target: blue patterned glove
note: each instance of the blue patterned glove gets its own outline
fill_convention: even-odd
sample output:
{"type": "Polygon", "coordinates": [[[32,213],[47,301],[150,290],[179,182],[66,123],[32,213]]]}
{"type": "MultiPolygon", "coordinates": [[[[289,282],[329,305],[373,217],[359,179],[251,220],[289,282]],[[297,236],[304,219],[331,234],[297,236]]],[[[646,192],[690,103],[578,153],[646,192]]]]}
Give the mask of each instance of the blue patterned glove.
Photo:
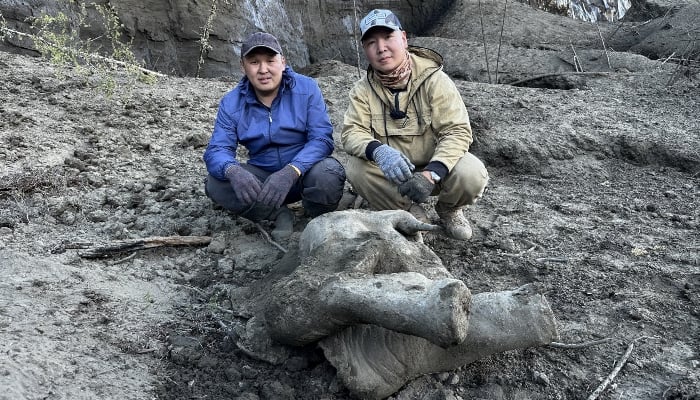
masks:
{"type": "Polygon", "coordinates": [[[282,205],[287,195],[299,176],[295,169],[290,165],[286,165],[285,167],[269,176],[264,183],[257,200],[261,204],[273,207],[278,208],[282,205]]]}
{"type": "Polygon", "coordinates": [[[397,185],[398,185],[406,181],[412,177],[412,171],[416,168],[405,155],[393,148],[384,144],[376,148],[373,153],[373,157],[388,180],[397,185]]]}
{"type": "Polygon", "coordinates": [[[250,172],[239,165],[231,165],[225,170],[225,175],[229,180],[234,192],[234,193],[238,200],[247,206],[253,203],[256,199],[261,190],[260,181],[250,172]]]}

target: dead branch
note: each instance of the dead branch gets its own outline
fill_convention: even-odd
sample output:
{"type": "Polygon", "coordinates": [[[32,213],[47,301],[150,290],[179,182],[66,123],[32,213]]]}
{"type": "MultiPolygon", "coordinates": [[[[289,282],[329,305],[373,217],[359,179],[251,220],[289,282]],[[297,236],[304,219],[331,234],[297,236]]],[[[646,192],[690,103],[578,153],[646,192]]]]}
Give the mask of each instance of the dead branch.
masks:
{"type": "Polygon", "coordinates": [[[578,343],[567,343],[553,342],[548,345],[551,347],[567,349],[578,349],[596,345],[608,342],[612,339],[610,338],[605,338],[586,342],[578,343]]]}
{"type": "Polygon", "coordinates": [[[586,400],[596,400],[599,396],[615,378],[623,366],[624,366],[632,352],[635,343],[640,340],[645,339],[658,339],[657,336],[641,336],[632,340],[632,341],[628,346],[626,351],[617,363],[615,367],[608,376],[596,389],[586,400]]]}
{"type": "Polygon", "coordinates": [[[504,3],[503,15],[502,19],[502,23],[499,37],[499,41],[497,55],[496,63],[495,78],[495,83],[498,84],[499,82],[498,74],[499,72],[499,62],[501,49],[502,39],[504,29],[505,21],[507,10],[507,0],[505,0],[504,3]]]}
{"type": "Polygon", "coordinates": [[[166,75],[144,68],[134,64],[128,63],[92,53],[85,53],[77,50],[59,46],[38,36],[4,27],[0,27],[0,30],[8,33],[22,37],[29,38],[35,41],[40,41],[45,44],[52,47],[68,53],[73,53],[81,57],[89,59],[98,60],[105,63],[122,67],[130,68],[134,68],[145,74],[160,77],[166,77],[166,75]]]}
{"type": "Polygon", "coordinates": [[[541,258],[537,258],[535,261],[539,263],[551,262],[564,263],[568,263],[569,259],[565,257],[543,257],[541,258]]]}
{"type": "Polygon", "coordinates": [[[116,265],[127,261],[135,257],[137,253],[135,252],[130,255],[121,259],[113,261],[114,262],[109,263],[109,265],[116,265]]]}
{"type": "Polygon", "coordinates": [[[595,400],[608,386],[615,378],[621,369],[627,361],[634,347],[634,340],[628,346],[626,351],[622,357],[617,363],[614,369],[608,376],[596,389],[586,400],[595,400]]]}
{"type": "Polygon", "coordinates": [[[592,72],[582,72],[571,71],[567,72],[563,72],[543,74],[527,78],[522,79],[514,82],[506,83],[509,85],[514,86],[531,81],[544,78],[556,76],[573,75],[608,75],[612,73],[608,72],[604,72],[600,71],[592,72]]]}
{"type": "MultiPolygon", "coordinates": [[[[143,250],[152,248],[168,246],[199,246],[208,245],[212,240],[210,236],[168,236],[166,237],[154,237],[115,241],[104,245],[100,245],[89,248],[83,252],[79,252],[78,255],[84,258],[99,258],[123,252],[143,250]]],[[[68,245],[66,248],[70,248],[68,245]]]]}
{"type": "Polygon", "coordinates": [[[267,241],[275,247],[277,248],[284,253],[287,253],[288,250],[283,247],[273,240],[270,236],[261,225],[260,223],[255,223],[255,225],[260,232],[266,240],[267,241]]]}
{"type": "Polygon", "coordinates": [[[481,0],[479,0],[478,5],[480,17],[480,21],[482,37],[486,67],[489,80],[489,83],[492,83],[491,77],[491,73],[489,65],[487,48],[485,35],[484,31],[483,12],[481,2],[481,0]]]}
{"type": "Polygon", "coordinates": [[[604,52],[606,56],[608,66],[612,71],[612,68],[609,55],[607,49],[605,45],[605,42],[601,32],[600,29],[599,25],[596,22],[596,27],[598,31],[599,35],[603,48],[604,52]]]}
{"type": "Polygon", "coordinates": [[[574,44],[570,42],[570,45],[574,55],[573,61],[574,59],[574,64],[576,72],[583,72],[583,68],[578,57],[574,47],[573,45],[574,44]]]}

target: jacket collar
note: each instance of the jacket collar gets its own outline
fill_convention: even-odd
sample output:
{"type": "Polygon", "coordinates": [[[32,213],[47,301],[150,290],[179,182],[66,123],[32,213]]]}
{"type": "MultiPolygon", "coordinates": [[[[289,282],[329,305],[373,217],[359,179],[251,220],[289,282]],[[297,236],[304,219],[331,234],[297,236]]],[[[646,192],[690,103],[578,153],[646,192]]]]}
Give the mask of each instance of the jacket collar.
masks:
{"type": "MultiPolygon", "coordinates": [[[[437,52],[431,49],[417,46],[408,46],[408,51],[411,57],[412,67],[413,68],[408,86],[409,90],[409,99],[413,96],[424,81],[434,73],[443,69],[443,57],[437,52]]],[[[368,68],[366,77],[373,92],[379,97],[383,99],[385,98],[379,94],[385,90],[379,80],[375,77],[374,70],[371,65],[368,68]]]]}

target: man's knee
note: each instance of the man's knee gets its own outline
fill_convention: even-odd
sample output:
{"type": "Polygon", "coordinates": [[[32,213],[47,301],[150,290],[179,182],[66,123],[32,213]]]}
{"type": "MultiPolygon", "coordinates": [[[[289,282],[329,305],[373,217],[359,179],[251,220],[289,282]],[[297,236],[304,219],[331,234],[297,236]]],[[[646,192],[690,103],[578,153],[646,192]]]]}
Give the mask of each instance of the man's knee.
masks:
{"type": "Polygon", "coordinates": [[[333,158],[329,157],[314,165],[307,174],[304,179],[303,199],[307,204],[316,205],[325,212],[334,210],[342,196],[346,177],[344,168],[340,162],[333,158]]]}
{"type": "Polygon", "coordinates": [[[210,175],[209,175],[205,182],[205,193],[213,202],[228,210],[237,214],[246,209],[246,207],[239,202],[229,181],[221,181],[210,175]]]}
{"type": "Polygon", "coordinates": [[[344,184],[346,177],[345,170],[338,160],[329,157],[319,162],[312,167],[304,179],[305,195],[308,188],[315,188],[329,193],[331,198],[337,197],[339,199],[342,195],[344,184]]]}
{"type": "Polygon", "coordinates": [[[451,193],[445,197],[453,198],[457,202],[467,204],[473,204],[477,199],[481,197],[489,180],[488,172],[483,162],[473,155],[468,152],[455,166],[448,176],[445,183],[446,191],[451,193]]]}

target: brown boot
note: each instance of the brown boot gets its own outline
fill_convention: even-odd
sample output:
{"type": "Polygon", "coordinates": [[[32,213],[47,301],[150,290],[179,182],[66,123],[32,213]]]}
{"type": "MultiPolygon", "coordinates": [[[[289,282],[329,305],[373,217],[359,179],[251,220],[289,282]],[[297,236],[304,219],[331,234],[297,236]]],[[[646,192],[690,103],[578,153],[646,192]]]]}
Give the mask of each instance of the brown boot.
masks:
{"type": "Polygon", "coordinates": [[[435,210],[441,220],[441,223],[449,237],[458,240],[469,240],[472,236],[472,230],[468,221],[465,217],[461,207],[449,207],[439,202],[435,205],[435,210]]]}

